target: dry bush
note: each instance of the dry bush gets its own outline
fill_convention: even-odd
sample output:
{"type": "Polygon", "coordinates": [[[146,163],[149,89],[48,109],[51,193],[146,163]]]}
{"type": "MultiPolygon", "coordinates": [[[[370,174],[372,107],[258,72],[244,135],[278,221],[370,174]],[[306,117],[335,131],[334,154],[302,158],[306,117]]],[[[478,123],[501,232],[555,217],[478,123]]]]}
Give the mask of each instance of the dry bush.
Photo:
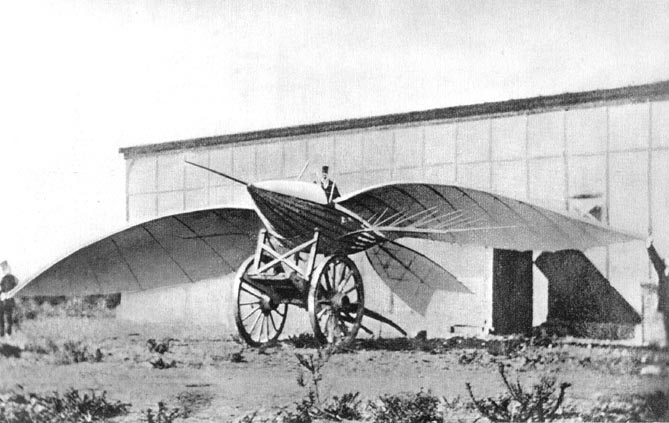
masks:
{"type": "Polygon", "coordinates": [[[292,345],[296,348],[301,349],[317,349],[322,346],[312,333],[301,333],[297,335],[292,335],[287,338],[284,342],[292,345]]]}
{"type": "Polygon", "coordinates": [[[182,411],[182,417],[186,418],[195,414],[209,407],[213,399],[213,395],[211,393],[200,391],[183,391],[177,395],[177,400],[182,411]]]}
{"type": "Polygon", "coordinates": [[[657,391],[645,394],[621,395],[599,398],[595,407],[588,411],[579,415],[584,421],[603,422],[629,422],[627,421],[642,422],[669,421],[669,392],[657,391]]]}
{"type": "Polygon", "coordinates": [[[70,389],[61,396],[57,393],[43,395],[31,393],[13,392],[6,398],[0,399],[0,423],[55,423],[68,422],[77,423],[106,421],[111,418],[127,414],[130,404],[117,401],[111,402],[107,400],[105,391],[98,395],[94,390],[82,395],[77,389],[70,389]]]}
{"type": "Polygon", "coordinates": [[[562,383],[557,388],[555,377],[542,377],[540,383],[533,385],[532,391],[526,391],[518,380],[512,384],[507,378],[504,371],[504,365],[500,364],[498,369],[508,392],[496,399],[490,398],[483,400],[477,400],[472,391],[471,385],[467,382],[466,387],[472,401],[481,415],[493,422],[537,422],[552,421],[557,418],[557,412],[563,402],[566,389],[571,385],[567,383],[562,383]],[[559,393],[555,393],[559,388],[559,393]]]}
{"type": "Polygon", "coordinates": [[[142,421],[149,423],[172,423],[178,418],[182,417],[182,411],[178,408],[174,408],[168,409],[164,402],[158,402],[158,407],[156,411],[150,408],[145,410],[142,415],[142,421]]]}
{"type": "Polygon", "coordinates": [[[441,400],[427,391],[422,390],[417,393],[404,393],[393,395],[383,395],[376,401],[369,402],[368,407],[371,414],[372,421],[376,423],[440,423],[444,421],[444,417],[440,409],[441,400]]]}

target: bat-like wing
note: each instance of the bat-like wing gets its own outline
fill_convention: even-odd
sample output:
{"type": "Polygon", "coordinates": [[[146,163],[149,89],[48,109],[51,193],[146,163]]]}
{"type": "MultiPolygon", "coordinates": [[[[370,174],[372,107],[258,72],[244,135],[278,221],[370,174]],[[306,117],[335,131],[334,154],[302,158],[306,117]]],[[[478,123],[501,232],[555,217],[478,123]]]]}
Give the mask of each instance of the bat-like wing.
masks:
{"type": "Polygon", "coordinates": [[[365,252],[370,263],[380,277],[389,288],[410,307],[424,316],[435,290],[463,293],[472,293],[469,289],[452,274],[437,263],[425,256],[397,242],[391,241],[370,248],[365,252]]]}
{"type": "Polygon", "coordinates": [[[472,244],[501,249],[551,251],[570,249],[584,250],[592,247],[631,241],[642,237],[613,229],[595,222],[544,208],[525,202],[479,190],[450,185],[406,183],[380,185],[338,199],[337,204],[356,214],[370,225],[362,231],[381,234],[392,239],[403,237],[424,238],[458,244],[472,244]]]}
{"type": "Polygon", "coordinates": [[[255,211],[249,209],[229,208],[217,208],[183,213],[160,218],[135,225],[79,249],[18,286],[12,293],[22,296],[45,295],[80,295],[103,294],[141,290],[212,279],[237,270],[241,262],[253,253],[258,231],[262,224],[255,211]]]}

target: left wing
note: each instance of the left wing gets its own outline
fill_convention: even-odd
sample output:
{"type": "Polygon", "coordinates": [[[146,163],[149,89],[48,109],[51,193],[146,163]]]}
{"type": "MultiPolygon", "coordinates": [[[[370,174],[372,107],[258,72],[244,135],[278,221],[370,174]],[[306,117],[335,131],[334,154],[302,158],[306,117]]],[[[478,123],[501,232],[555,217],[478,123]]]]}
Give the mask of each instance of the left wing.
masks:
{"type": "Polygon", "coordinates": [[[458,244],[474,244],[494,248],[524,251],[528,250],[551,251],[570,249],[584,250],[593,247],[642,239],[638,236],[622,232],[591,221],[554,211],[525,202],[478,190],[451,185],[408,183],[399,183],[370,188],[341,198],[336,203],[359,216],[370,225],[364,232],[381,234],[391,239],[403,237],[424,238],[458,244]]]}
{"type": "Polygon", "coordinates": [[[182,213],[164,217],[137,224],[78,249],[34,277],[23,282],[8,294],[12,295],[31,296],[36,295],[77,296],[145,290],[165,286],[188,283],[217,278],[227,273],[234,272],[244,259],[253,253],[258,230],[262,225],[255,211],[248,209],[232,208],[219,208],[182,213]]]}

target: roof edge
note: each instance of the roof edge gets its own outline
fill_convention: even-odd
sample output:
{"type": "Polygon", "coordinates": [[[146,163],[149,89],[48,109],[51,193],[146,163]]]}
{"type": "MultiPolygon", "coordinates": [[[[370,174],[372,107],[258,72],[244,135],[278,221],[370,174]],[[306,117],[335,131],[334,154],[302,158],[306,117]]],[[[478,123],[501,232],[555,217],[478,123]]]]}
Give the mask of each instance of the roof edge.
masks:
{"type": "Polygon", "coordinates": [[[669,98],[669,80],[647,84],[607,89],[526,98],[426,110],[323,122],[317,123],[268,129],[224,135],[198,138],[119,148],[119,153],[124,154],[126,160],[129,156],[169,151],[187,148],[205,147],[268,139],[291,137],[356,129],[364,129],[384,126],[452,119],[507,113],[529,112],[537,110],[546,110],[626,99],[635,102],[648,100],[669,98]]]}

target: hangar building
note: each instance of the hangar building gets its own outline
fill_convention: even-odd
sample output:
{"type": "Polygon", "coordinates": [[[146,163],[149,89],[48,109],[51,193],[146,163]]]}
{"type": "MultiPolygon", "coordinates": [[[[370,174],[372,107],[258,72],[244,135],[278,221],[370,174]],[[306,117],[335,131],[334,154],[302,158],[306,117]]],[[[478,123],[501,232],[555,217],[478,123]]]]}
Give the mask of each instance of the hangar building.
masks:
{"type": "MultiPolygon", "coordinates": [[[[328,164],[342,194],[377,184],[393,181],[453,184],[495,192],[558,210],[592,216],[611,226],[645,236],[652,231],[658,252],[669,256],[669,81],[646,85],[530,98],[314,124],[122,148],[126,163],[126,202],[128,223],[201,208],[252,204],[244,187],[184,163],[187,159],[248,181],[296,177],[308,160],[310,165],[303,179],[312,179],[322,164],[328,164]]],[[[644,322],[636,327],[636,339],[648,343],[661,336],[656,294],[657,278],[649,263],[643,240],[586,251],[586,255],[594,266],[590,271],[574,272],[564,267],[569,260],[539,254],[511,255],[483,248],[412,240],[412,246],[444,266],[466,284],[473,294],[438,292],[423,315],[416,313],[384,285],[363,256],[355,258],[363,274],[369,307],[395,320],[411,334],[426,328],[431,336],[443,336],[460,331],[480,332],[493,327],[499,333],[517,332],[545,321],[547,317],[566,318],[565,305],[589,295],[590,303],[580,305],[593,321],[637,324],[640,315],[644,322]]],[[[124,293],[118,316],[135,320],[181,320],[221,324],[222,332],[236,332],[230,306],[233,274],[226,268],[218,280],[141,292],[124,293]]],[[[309,331],[306,312],[297,311],[289,319],[288,332],[309,331]]],[[[384,325],[371,326],[377,334],[391,336],[394,330],[384,325]]]]}

